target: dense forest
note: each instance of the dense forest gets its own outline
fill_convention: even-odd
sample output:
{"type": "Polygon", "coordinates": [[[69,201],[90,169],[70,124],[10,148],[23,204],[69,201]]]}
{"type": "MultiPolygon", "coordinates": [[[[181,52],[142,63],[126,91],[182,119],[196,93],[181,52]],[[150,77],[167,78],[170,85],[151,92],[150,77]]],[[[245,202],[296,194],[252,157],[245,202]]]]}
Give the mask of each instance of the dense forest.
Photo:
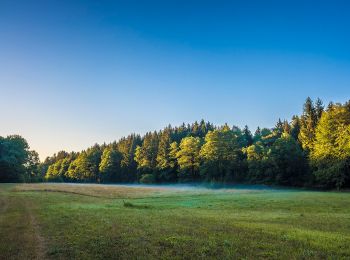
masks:
{"type": "Polygon", "coordinates": [[[304,103],[302,115],[293,117],[290,121],[278,121],[272,129],[258,127],[253,134],[246,125],[243,129],[228,125],[216,126],[204,120],[175,127],[169,125],[160,131],[148,132],[143,136],[132,134],[110,144],[95,145],[81,152],[72,152],[60,151],[39,164],[37,152],[30,151],[27,142],[19,136],[0,137],[0,182],[28,181],[119,183],[215,182],[222,183],[247,183],[326,188],[350,188],[350,101],[344,104],[330,103],[326,108],[320,99],[313,101],[308,97],[304,103]]]}

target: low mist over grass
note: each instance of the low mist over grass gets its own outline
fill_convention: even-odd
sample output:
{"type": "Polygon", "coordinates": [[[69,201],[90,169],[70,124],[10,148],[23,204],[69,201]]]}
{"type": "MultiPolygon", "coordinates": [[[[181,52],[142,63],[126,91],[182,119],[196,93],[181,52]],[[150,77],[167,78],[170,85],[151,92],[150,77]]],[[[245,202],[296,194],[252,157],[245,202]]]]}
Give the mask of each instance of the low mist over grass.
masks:
{"type": "Polygon", "coordinates": [[[342,192],[323,192],[299,190],[278,189],[261,186],[249,186],[235,185],[222,188],[209,188],[202,185],[108,185],[86,184],[1,184],[0,189],[0,250],[2,257],[16,259],[41,258],[63,259],[150,258],[184,258],[188,259],[209,258],[246,258],[250,259],[263,258],[293,259],[310,258],[349,258],[350,230],[350,194],[342,192]]]}

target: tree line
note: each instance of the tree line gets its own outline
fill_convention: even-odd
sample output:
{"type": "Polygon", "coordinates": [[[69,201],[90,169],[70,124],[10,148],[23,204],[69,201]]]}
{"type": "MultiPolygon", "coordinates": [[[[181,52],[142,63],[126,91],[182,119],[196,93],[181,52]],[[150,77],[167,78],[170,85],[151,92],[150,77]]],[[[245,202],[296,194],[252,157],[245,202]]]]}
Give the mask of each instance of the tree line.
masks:
{"type": "MultiPolygon", "coordinates": [[[[304,103],[302,116],[293,116],[290,121],[280,119],[272,129],[258,127],[253,134],[246,125],[242,130],[236,126],[215,126],[211,123],[202,121],[176,127],[170,125],[159,131],[149,132],[142,136],[135,134],[129,135],[109,144],[95,145],[79,153],[61,151],[48,158],[38,166],[36,171],[45,181],[84,182],[111,183],[152,183],[197,182],[240,183],[253,183],[292,186],[301,186],[327,188],[350,188],[350,101],[344,104],[332,103],[325,107],[320,99],[313,101],[308,97],[304,103]]],[[[0,143],[0,154],[2,159],[2,143],[0,143]]]]}

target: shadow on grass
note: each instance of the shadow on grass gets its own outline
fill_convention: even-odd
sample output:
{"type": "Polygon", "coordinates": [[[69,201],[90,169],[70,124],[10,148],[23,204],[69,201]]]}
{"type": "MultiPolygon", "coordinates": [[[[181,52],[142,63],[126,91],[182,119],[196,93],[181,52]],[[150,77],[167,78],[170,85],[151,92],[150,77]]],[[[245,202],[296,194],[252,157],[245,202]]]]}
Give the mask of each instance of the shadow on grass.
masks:
{"type": "Polygon", "coordinates": [[[130,202],[126,201],[123,200],[123,206],[129,208],[145,209],[148,209],[152,207],[148,205],[136,205],[130,202]]]}

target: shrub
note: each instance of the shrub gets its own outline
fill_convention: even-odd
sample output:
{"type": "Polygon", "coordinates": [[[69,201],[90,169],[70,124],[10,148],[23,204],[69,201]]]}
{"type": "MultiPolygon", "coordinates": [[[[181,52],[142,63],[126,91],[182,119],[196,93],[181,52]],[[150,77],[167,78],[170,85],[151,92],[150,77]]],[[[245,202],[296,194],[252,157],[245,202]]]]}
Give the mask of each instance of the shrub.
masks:
{"type": "Polygon", "coordinates": [[[141,177],[140,182],[140,183],[147,184],[155,183],[155,176],[152,174],[145,174],[141,177]]]}

